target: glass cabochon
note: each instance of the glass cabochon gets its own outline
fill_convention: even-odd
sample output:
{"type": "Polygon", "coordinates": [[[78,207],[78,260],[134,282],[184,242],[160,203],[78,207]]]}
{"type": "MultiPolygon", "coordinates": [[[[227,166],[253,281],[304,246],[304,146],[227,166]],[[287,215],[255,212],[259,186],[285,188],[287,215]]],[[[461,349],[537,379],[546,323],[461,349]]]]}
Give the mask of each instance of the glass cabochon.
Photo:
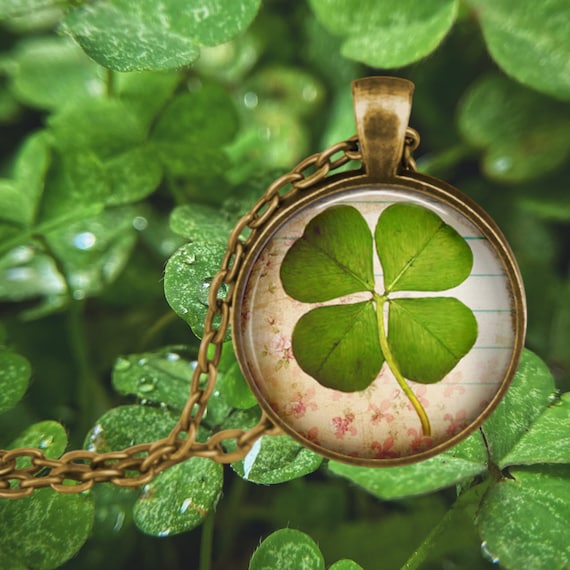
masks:
{"type": "MultiPolygon", "coordinates": [[[[235,311],[240,315],[234,330],[235,340],[245,375],[263,407],[289,433],[324,455],[366,462],[429,455],[429,450],[456,441],[484,413],[503,386],[510,367],[516,342],[516,326],[512,288],[504,262],[477,226],[445,202],[419,192],[395,186],[377,185],[345,190],[320,198],[296,211],[272,233],[251,263],[249,274],[240,298],[236,299],[235,311]],[[301,302],[286,293],[280,272],[284,257],[312,219],[334,206],[350,206],[358,211],[367,222],[373,237],[377,222],[384,211],[393,204],[416,204],[434,213],[460,235],[473,253],[473,265],[460,284],[444,291],[397,291],[389,295],[392,299],[438,297],[454,297],[470,309],[477,322],[475,344],[439,382],[423,383],[405,380],[430,421],[428,433],[410,399],[403,391],[387,362],[383,363],[376,377],[363,389],[351,392],[327,387],[303,370],[295,358],[292,343],[293,331],[301,317],[317,307],[354,304],[371,299],[370,292],[353,293],[323,302],[301,302]]],[[[385,290],[383,268],[374,247],[373,261],[374,289],[382,295],[385,290]]],[[[389,336],[388,306],[386,302],[384,325],[389,336]]]]}

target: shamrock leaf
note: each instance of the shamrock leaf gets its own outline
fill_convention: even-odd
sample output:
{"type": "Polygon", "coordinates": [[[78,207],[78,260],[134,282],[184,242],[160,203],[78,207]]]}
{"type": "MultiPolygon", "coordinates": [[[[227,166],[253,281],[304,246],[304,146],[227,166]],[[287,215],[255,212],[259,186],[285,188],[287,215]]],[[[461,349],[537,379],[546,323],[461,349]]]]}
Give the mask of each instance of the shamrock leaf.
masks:
{"type": "Polygon", "coordinates": [[[337,206],[326,210],[311,220],[300,239],[295,242],[281,268],[281,280],[285,290],[291,297],[304,302],[318,302],[325,301],[356,292],[374,290],[374,281],[372,251],[372,234],[365,220],[356,209],[346,206],[337,206]]]}
{"type": "Polygon", "coordinates": [[[340,390],[363,390],[376,378],[385,359],[378,343],[378,327],[375,310],[370,302],[353,304],[328,306],[315,309],[305,314],[297,323],[293,337],[292,346],[297,361],[302,369],[328,387],[340,390]]]}
{"type": "Polygon", "coordinates": [[[436,383],[443,379],[471,349],[477,338],[478,326],[472,311],[455,297],[392,298],[390,294],[401,291],[445,291],[460,284],[469,276],[473,262],[472,251],[458,232],[430,210],[414,204],[397,203],[386,208],[379,217],[374,234],[376,249],[383,271],[383,290],[378,292],[374,281],[372,233],[366,221],[356,208],[349,206],[334,206],[315,216],[284,257],[280,272],[284,291],[296,300],[311,303],[339,299],[355,293],[370,293],[369,299],[358,302],[346,299],[342,303],[311,309],[299,319],[292,333],[292,351],[300,367],[324,386],[346,392],[364,390],[374,381],[385,361],[418,414],[425,436],[430,433],[429,418],[405,379],[426,384],[436,383]],[[385,320],[385,307],[388,311],[387,328],[385,320]]]}
{"type": "Polygon", "coordinates": [[[468,277],[473,263],[472,253],[468,245],[452,227],[444,223],[438,215],[420,206],[409,204],[394,204],[383,212],[377,224],[375,231],[376,249],[383,268],[386,293],[405,290],[428,291],[441,291],[457,286],[468,277]]]}
{"type": "Polygon", "coordinates": [[[456,366],[459,361],[472,347],[477,337],[477,323],[471,310],[456,298],[448,297],[431,298],[395,299],[390,302],[388,343],[403,375],[410,380],[422,383],[434,383],[440,380],[456,366]],[[422,346],[422,350],[417,350],[418,346],[422,346]]]}

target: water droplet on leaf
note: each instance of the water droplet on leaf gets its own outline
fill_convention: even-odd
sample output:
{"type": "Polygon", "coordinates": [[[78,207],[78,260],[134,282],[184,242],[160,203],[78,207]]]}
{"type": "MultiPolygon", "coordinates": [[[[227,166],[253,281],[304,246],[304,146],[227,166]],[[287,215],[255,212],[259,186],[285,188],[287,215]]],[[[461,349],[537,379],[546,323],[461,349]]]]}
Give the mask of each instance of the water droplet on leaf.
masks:
{"type": "Polygon", "coordinates": [[[39,443],[39,449],[45,449],[47,448],[53,443],[54,439],[53,437],[49,436],[45,438],[39,443]]]}
{"type": "Polygon", "coordinates": [[[141,216],[137,216],[133,219],[132,224],[133,228],[138,231],[142,231],[146,229],[148,226],[148,221],[145,217],[141,216]]]}
{"type": "Polygon", "coordinates": [[[88,443],[86,447],[87,451],[97,451],[102,447],[104,447],[105,440],[103,434],[104,430],[101,424],[96,424],[89,435],[88,439],[88,443]]]}
{"type": "Polygon", "coordinates": [[[120,371],[124,371],[130,368],[131,367],[131,363],[128,359],[124,358],[118,358],[115,364],[115,370],[120,371]]]}
{"type": "Polygon", "coordinates": [[[243,99],[244,106],[249,109],[253,109],[253,108],[257,107],[259,101],[258,96],[255,92],[249,91],[244,94],[243,99]]]}
{"type": "Polygon", "coordinates": [[[162,531],[157,534],[158,537],[165,537],[169,535],[172,529],[168,528],[162,531]]]}
{"type": "Polygon", "coordinates": [[[481,544],[481,549],[483,557],[490,561],[490,562],[494,564],[498,564],[500,559],[493,554],[492,554],[488,547],[487,541],[483,541],[481,544]]]}
{"type": "Polygon", "coordinates": [[[86,250],[90,249],[95,245],[96,241],[96,236],[91,232],[83,232],[74,236],[73,241],[74,246],[78,249],[82,250],[86,250]]]}
{"type": "Polygon", "coordinates": [[[186,498],[183,502],[180,508],[180,513],[183,514],[184,514],[192,503],[192,498],[186,498]]]}
{"type": "Polygon", "coordinates": [[[151,377],[143,377],[139,380],[139,383],[138,387],[141,392],[146,393],[153,391],[156,387],[156,379],[151,377]]]}

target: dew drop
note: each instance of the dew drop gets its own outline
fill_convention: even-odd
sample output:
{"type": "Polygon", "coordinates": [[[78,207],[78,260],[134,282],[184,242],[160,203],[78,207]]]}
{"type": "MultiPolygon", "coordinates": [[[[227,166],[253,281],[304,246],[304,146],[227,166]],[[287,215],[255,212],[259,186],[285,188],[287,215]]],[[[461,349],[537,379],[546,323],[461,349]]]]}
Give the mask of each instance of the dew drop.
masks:
{"type": "Polygon", "coordinates": [[[171,530],[172,529],[168,528],[162,531],[157,534],[158,537],[165,537],[169,536],[171,530]]]}
{"type": "Polygon", "coordinates": [[[185,264],[190,265],[194,264],[196,262],[196,258],[195,254],[190,252],[187,252],[183,255],[182,260],[185,264]]]}
{"type": "Polygon", "coordinates": [[[121,529],[123,526],[125,519],[125,512],[121,511],[117,513],[117,515],[114,526],[113,526],[112,530],[114,533],[118,533],[121,529]]]}
{"type": "Polygon", "coordinates": [[[316,100],[318,95],[318,91],[314,85],[305,85],[303,88],[302,92],[302,96],[304,100],[308,102],[312,102],[316,100]]]}
{"type": "Polygon", "coordinates": [[[252,109],[258,106],[258,102],[259,102],[258,96],[255,92],[249,91],[244,94],[243,99],[244,106],[249,109],[252,109]]]}
{"type": "Polygon", "coordinates": [[[495,170],[499,172],[505,172],[511,169],[512,165],[512,160],[508,157],[500,157],[495,160],[494,163],[495,170]]]}
{"type": "Polygon", "coordinates": [[[96,241],[96,236],[91,232],[83,232],[78,234],[73,237],[73,243],[76,248],[82,250],[86,250],[90,249],[95,245],[96,241]]]}
{"type": "Polygon", "coordinates": [[[179,355],[175,353],[167,353],[166,358],[166,360],[171,362],[176,361],[177,361],[180,359],[180,355],[179,355]]]}
{"type": "Polygon", "coordinates": [[[139,380],[138,389],[144,393],[148,393],[152,391],[156,388],[156,384],[157,380],[154,378],[145,376],[139,380]]]}
{"type": "Polygon", "coordinates": [[[148,360],[148,359],[143,357],[138,360],[138,365],[141,366],[145,366],[147,364],[148,360]]]}
{"type": "Polygon", "coordinates": [[[192,503],[192,498],[186,498],[183,502],[180,508],[180,513],[183,514],[184,514],[192,503]]]}
{"type": "Polygon", "coordinates": [[[493,564],[498,564],[499,562],[499,558],[492,554],[488,547],[487,541],[483,541],[481,544],[481,549],[483,557],[490,561],[493,564]]]}
{"type": "Polygon", "coordinates": [[[115,370],[120,371],[124,371],[130,368],[131,367],[131,363],[128,359],[120,357],[121,358],[118,358],[115,364],[115,370]]]}
{"type": "Polygon", "coordinates": [[[87,444],[86,449],[89,451],[96,451],[103,446],[104,443],[103,428],[101,424],[96,424],[89,435],[87,444]]]}
{"type": "Polygon", "coordinates": [[[16,263],[25,263],[31,260],[34,255],[34,251],[31,247],[27,246],[18,246],[9,252],[8,256],[11,262],[16,263]]]}
{"type": "Polygon", "coordinates": [[[54,438],[50,436],[43,439],[39,444],[39,449],[45,449],[47,448],[53,443],[54,439],[54,438]]]}
{"type": "Polygon", "coordinates": [[[138,231],[142,231],[146,229],[148,226],[148,221],[145,217],[141,216],[137,216],[133,219],[132,224],[133,228],[138,231]]]}

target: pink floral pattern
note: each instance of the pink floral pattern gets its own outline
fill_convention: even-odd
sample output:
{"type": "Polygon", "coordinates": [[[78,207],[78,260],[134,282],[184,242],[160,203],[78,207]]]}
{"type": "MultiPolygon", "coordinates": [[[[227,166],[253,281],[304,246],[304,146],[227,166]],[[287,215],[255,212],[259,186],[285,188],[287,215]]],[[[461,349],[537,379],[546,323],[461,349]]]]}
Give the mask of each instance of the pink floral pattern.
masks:
{"type": "Polygon", "coordinates": [[[355,417],[352,412],[348,412],[343,416],[332,417],[331,421],[336,439],[344,439],[347,433],[352,436],[357,436],[357,429],[353,424],[355,417]]]}
{"type": "Polygon", "coordinates": [[[394,416],[389,412],[392,406],[392,402],[389,400],[384,400],[378,405],[369,402],[368,409],[371,412],[370,423],[375,426],[379,424],[381,421],[385,421],[390,424],[394,420],[394,416]]]}
{"type": "Polygon", "coordinates": [[[450,436],[454,436],[465,428],[468,424],[467,413],[465,409],[461,409],[454,413],[448,413],[444,415],[444,420],[449,423],[446,429],[446,433],[450,436]]]}
{"type": "Polygon", "coordinates": [[[373,441],[370,446],[373,451],[373,457],[377,459],[381,459],[394,458],[398,457],[398,453],[396,453],[393,449],[395,441],[393,437],[389,436],[382,442],[377,441],[373,441]]]}
{"type": "MultiPolygon", "coordinates": [[[[258,391],[276,415],[291,429],[318,448],[348,457],[389,460],[425,452],[460,433],[487,408],[500,386],[511,357],[509,350],[485,350],[486,346],[509,346],[513,341],[512,318],[510,314],[511,298],[506,279],[495,279],[486,283],[468,280],[454,290],[454,295],[473,309],[486,309],[478,314],[480,349],[471,351],[442,382],[428,385],[409,383],[426,410],[432,425],[432,436],[426,437],[422,432],[417,415],[387,366],[383,367],[375,381],[363,392],[347,393],[325,388],[301,370],[295,360],[291,343],[293,329],[299,318],[313,306],[295,301],[286,294],[281,285],[279,270],[283,256],[311,219],[328,204],[321,202],[315,208],[298,214],[284,224],[268,242],[254,266],[242,301],[237,300],[236,307],[241,316],[241,330],[247,362],[258,391]]],[[[357,201],[347,193],[343,201],[358,208],[373,229],[380,212],[392,201],[411,200],[430,208],[421,195],[389,187],[387,194],[380,190],[362,190],[357,201]]],[[[475,262],[473,273],[487,274],[503,272],[503,267],[485,239],[470,241],[475,262]]],[[[440,204],[439,214],[465,237],[481,235],[475,227],[450,210],[443,214],[447,206],[440,204]]],[[[362,293],[343,297],[341,303],[362,301],[362,293]]],[[[374,274],[381,275],[382,269],[375,259],[374,274]]]]}
{"type": "Polygon", "coordinates": [[[305,392],[296,392],[293,399],[288,402],[284,407],[284,414],[287,416],[292,416],[298,419],[304,417],[307,411],[314,411],[318,410],[318,406],[316,402],[314,402],[315,392],[315,388],[310,388],[305,392]]]}

